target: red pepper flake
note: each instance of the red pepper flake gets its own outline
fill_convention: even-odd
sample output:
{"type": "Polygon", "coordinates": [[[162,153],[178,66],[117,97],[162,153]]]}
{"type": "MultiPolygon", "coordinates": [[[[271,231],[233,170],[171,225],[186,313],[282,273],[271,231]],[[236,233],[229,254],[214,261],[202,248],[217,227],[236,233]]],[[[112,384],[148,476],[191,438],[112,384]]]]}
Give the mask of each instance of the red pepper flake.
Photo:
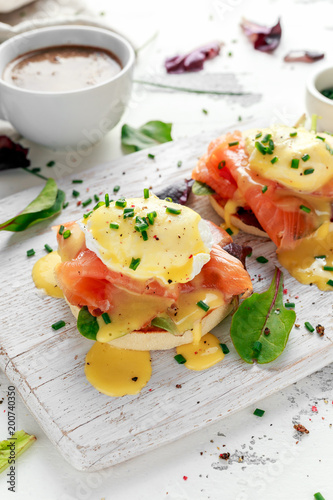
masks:
{"type": "Polygon", "coordinates": [[[194,354],[198,354],[198,352],[194,352],[194,354]]]}
{"type": "Polygon", "coordinates": [[[77,204],[77,206],[80,206],[82,202],[83,201],[78,201],[77,204]]]}
{"type": "Polygon", "coordinates": [[[300,297],[297,295],[296,294],[295,299],[298,299],[300,297]]]}
{"type": "Polygon", "coordinates": [[[151,390],[153,389],[149,389],[149,392],[153,391],[151,390]]]}
{"type": "Polygon", "coordinates": [[[190,260],[193,256],[192,253],[189,257],[190,260]]]}
{"type": "Polygon", "coordinates": [[[189,477],[184,475],[183,478],[183,479],[185,482],[188,478],[189,477]]]}
{"type": "Polygon", "coordinates": [[[285,294],[285,296],[288,292],[289,291],[285,288],[284,290],[283,288],[283,294],[285,294]]]}
{"type": "Polygon", "coordinates": [[[318,410],[316,406],[314,404],[312,407],[312,411],[314,412],[318,412],[318,410]]]}

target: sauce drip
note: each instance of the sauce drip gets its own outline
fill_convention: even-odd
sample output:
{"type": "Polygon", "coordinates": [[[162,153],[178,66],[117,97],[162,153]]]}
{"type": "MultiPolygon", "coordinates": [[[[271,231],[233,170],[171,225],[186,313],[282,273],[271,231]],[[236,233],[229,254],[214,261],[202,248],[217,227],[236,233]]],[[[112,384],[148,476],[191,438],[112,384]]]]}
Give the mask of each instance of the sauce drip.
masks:
{"type": "Polygon", "coordinates": [[[135,351],[115,348],[105,343],[95,342],[87,354],[85,368],[85,374],[88,381],[93,386],[100,392],[109,396],[117,397],[127,395],[134,395],[140,392],[150,379],[152,370],[151,366],[150,351],[135,351]]]}
{"type": "Polygon", "coordinates": [[[63,292],[57,284],[54,272],[54,269],[57,264],[61,262],[58,252],[54,251],[37,260],[35,264],[32,271],[32,277],[36,287],[43,290],[47,295],[58,298],[64,298],[63,292]]]}
{"type": "Polygon", "coordinates": [[[199,371],[207,369],[224,359],[224,354],[220,345],[219,339],[209,332],[208,334],[204,335],[198,343],[185,344],[176,348],[178,354],[183,355],[186,360],[185,366],[189,369],[199,371]]]}
{"type": "Polygon", "coordinates": [[[110,79],[122,70],[121,64],[117,57],[109,51],[102,48],[76,45],[60,46],[47,47],[25,53],[12,60],[6,67],[3,74],[4,81],[23,89],[35,91],[60,92],[77,90],[91,87],[104,82],[110,79]]]}

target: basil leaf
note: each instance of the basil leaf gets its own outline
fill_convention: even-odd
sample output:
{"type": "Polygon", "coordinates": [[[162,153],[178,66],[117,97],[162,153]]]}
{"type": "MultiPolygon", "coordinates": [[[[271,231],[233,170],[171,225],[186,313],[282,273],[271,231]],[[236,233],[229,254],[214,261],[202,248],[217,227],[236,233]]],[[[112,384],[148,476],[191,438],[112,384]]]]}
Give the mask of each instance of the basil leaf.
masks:
{"type": "Polygon", "coordinates": [[[0,225],[0,231],[3,230],[16,232],[24,230],[32,225],[37,223],[42,220],[46,219],[55,215],[61,211],[63,203],[65,199],[65,193],[57,188],[57,183],[51,178],[47,180],[46,184],[38,196],[21,212],[16,216],[1,224],[0,225]]]}
{"type": "Polygon", "coordinates": [[[0,473],[4,471],[8,467],[11,462],[10,459],[15,459],[25,451],[36,441],[36,436],[27,434],[24,430],[14,432],[11,438],[4,440],[0,442],[0,473]],[[13,451],[11,450],[13,442],[15,442],[14,457],[13,455],[13,451]]]}
{"type": "Polygon", "coordinates": [[[121,143],[132,151],[137,151],[151,147],[163,143],[172,141],[171,133],[172,125],[171,123],[165,123],[161,121],[150,121],[138,128],[134,128],[127,124],[124,124],[121,131],[121,143]]]}
{"type": "Polygon", "coordinates": [[[192,187],[192,191],[195,195],[202,196],[214,194],[214,190],[211,188],[206,184],[199,181],[195,181],[192,187]]]}
{"type": "Polygon", "coordinates": [[[151,321],[151,325],[162,329],[165,330],[174,335],[179,335],[179,333],[175,324],[171,319],[172,318],[160,317],[156,317],[151,321]]]}
{"type": "Polygon", "coordinates": [[[99,330],[98,322],[96,317],[90,314],[87,306],[83,306],[80,310],[77,321],[77,327],[79,332],[85,337],[92,340],[96,340],[96,337],[99,330]]]}
{"type": "Polygon", "coordinates": [[[231,329],[231,338],[236,349],[241,358],[248,363],[253,363],[254,357],[259,364],[269,363],[277,358],[283,351],[285,347],[292,327],[296,319],[296,315],[294,311],[287,309],[283,306],[283,274],[277,267],[272,282],[268,290],[260,294],[256,293],[244,300],[234,315],[232,320],[231,329]],[[255,352],[253,346],[255,342],[261,342],[261,348],[260,352],[255,352]]]}

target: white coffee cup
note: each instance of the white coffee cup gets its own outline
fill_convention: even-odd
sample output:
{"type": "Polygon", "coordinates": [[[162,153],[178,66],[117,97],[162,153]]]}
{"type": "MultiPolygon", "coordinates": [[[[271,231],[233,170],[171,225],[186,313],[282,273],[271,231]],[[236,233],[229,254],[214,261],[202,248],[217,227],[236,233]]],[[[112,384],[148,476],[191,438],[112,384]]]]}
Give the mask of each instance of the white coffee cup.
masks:
{"type": "Polygon", "coordinates": [[[98,141],[118,123],[130,98],[132,83],[132,75],[135,58],[135,54],[131,45],[122,37],[105,29],[81,26],[57,26],[34,30],[18,35],[3,43],[0,47],[0,118],[9,121],[22,136],[30,140],[48,147],[63,150],[66,146],[77,147],[88,143],[92,144],[98,141]],[[107,81],[82,89],[60,92],[33,91],[17,87],[3,80],[2,75],[7,64],[18,56],[32,50],[61,45],[79,45],[99,47],[110,51],[117,56],[122,64],[122,70],[107,81]]]}

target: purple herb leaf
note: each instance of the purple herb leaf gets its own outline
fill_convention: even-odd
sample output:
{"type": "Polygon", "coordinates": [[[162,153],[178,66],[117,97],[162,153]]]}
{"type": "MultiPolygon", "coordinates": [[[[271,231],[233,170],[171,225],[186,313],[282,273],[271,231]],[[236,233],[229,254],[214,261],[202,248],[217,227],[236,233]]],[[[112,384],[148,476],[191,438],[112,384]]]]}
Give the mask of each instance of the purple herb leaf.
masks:
{"type": "Polygon", "coordinates": [[[245,268],[246,257],[249,256],[252,252],[252,248],[249,246],[243,246],[235,243],[231,243],[223,247],[223,249],[236,258],[241,261],[245,268]]]}
{"type": "Polygon", "coordinates": [[[23,147],[19,144],[14,142],[8,137],[4,135],[0,135],[0,171],[10,169],[22,167],[28,167],[30,164],[30,160],[27,159],[28,149],[23,147]]]}
{"type": "Polygon", "coordinates": [[[195,49],[189,53],[184,55],[179,55],[171,57],[166,59],[165,63],[165,67],[168,73],[178,74],[186,72],[190,72],[199,71],[203,69],[205,61],[214,58],[219,54],[220,50],[220,46],[217,42],[213,42],[202,47],[195,49]]]}
{"type": "Polygon", "coordinates": [[[191,191],[191,187],[193,183],[193,179],[184,179],[179,181],[164,188],[156,194],[160,199],[164,199],[168,197],[171,198],[174,203],[178,203],[182,205],[185,205],[188,199],[189,195],[191,191]]]}
{"type": "Polygon", "coordinates": [[[260,51],[267,52],[273,52],[278,46],[280,42],[282,31],[280,20],[278,20],[277,24],[271,27],[264,26],[248,20],[243,18],[241,25],[242,30],[252,43],[255,49],[260,51]]]}
{"type": "Polygon", "coordinates": [[[302,50],[292,50],[284,57],[284,61],[287,62],[299,62],[312,63],[320,60],[324,58],[326,54],[322,53],[302,50]]]}

